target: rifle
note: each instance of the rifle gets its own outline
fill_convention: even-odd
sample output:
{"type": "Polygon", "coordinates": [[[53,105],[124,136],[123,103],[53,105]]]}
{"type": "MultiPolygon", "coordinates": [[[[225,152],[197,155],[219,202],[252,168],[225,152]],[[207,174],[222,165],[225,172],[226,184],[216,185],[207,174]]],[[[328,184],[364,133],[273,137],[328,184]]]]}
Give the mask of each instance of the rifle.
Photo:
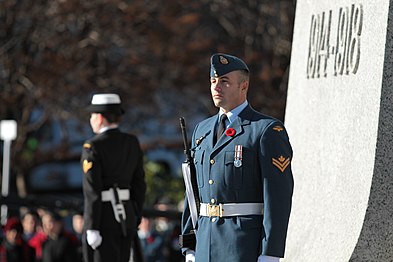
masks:
{"type": "Polygon", "coordinates": [[[189,248],[195,250],[196,241],[195,230],[196,225],[198,217],[200,207],[200,203],[199,194],[196,177],[196,172],[192,156],[191,155],[191,151],[188,145],[185,123],[184,117],[180,117],[180,125],[182,133],[184,146],[184,153],[186,157],[185,161],[182,164],[182,171],[186,189],[186,195],[190,210],[190,214],[194,230],[187,234],[179,235],[179,244],[181,248],[189,248]]]}

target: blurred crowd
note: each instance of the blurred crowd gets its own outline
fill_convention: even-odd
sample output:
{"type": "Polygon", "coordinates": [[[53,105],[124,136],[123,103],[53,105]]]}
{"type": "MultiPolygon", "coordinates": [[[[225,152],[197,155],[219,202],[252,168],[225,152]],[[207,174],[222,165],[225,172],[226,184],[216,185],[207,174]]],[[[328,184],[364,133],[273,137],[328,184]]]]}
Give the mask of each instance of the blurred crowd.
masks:
{"type": "Polygon", "coordinates": [[[177,262],[184,261],[184,257],[181,255],[179,246],[178,241],[178,237],[180,233],[180,225],[177,223],[172,223],[168,220],[164,218],[155,218],[155,219],[143,217],[141,223],[139,227],[138,234],[141,244],[142,251],[145,257],[145,262],[177,262]]]}
{"type": "MultiPolygon", "coordinates": [[[[82,255],[81,239],[83,227],[83,218],[82,214],[74,214],[68,217],[64,217],[50,210],[40,209],[23,209],[18,216],[12,216],[8,218],[6,224],[2,226],[0,233],[1,244],[0,245],[0,262],[83,262],[82,255]]],[[[138,231],[140,246],[146,262],[172,262],[183,261],[183,257],[180,253],[180,249],[178,243],[178,236],[180,233],[180,227],[178,221],[172,221],[166,218],[151,218],[143,217],[140,225],[138,231]]],[[[134,261],[131,257],[129,261],[134,261]]]]}
{"type": "Polygon", "coordinates": [[[83,225],[83,218],[78,214],[73,216],[72,230],[68,230],[65,225],[64,219],[58,213],[43,209],[33,210],[28,210],[22,211],[20,216],[12,216],[8,218],[6,223],[2,229],[0,251],[0,262],[23,262],[27,261],[36,262],[82,262],[81,243],[81,236],[83,225]]]}

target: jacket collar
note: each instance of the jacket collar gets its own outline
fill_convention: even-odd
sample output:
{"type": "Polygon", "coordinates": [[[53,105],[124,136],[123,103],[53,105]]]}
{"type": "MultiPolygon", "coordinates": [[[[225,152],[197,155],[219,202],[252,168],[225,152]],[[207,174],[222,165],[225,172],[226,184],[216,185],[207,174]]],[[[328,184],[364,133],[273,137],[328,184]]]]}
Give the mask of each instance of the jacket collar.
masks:
{"type": "MultiPolygon", "coordinates": [[[[215,130],[215,126],[218,118],[214,117],[212,119],[212,131],[211,133],[213,134],[209,140],[210,143],[213,149],[213,152],[219,148],[225,145],[235,138],[236,137],[243,133],[244,133],[244,127],[245,125],[249,125],[251,121],[250,120],[252,116],[254,111],[249,104],[244,109],[238,116],[231,124],[226,131],[219,139],[213,147],[215,130]],[[233,135],[231,136],[230,136],[226,134],[229,128],[231,128],[235,131],[233,135]]],[[[217,117],[219,117],[218,115],[217,113],[217,117]]]]}

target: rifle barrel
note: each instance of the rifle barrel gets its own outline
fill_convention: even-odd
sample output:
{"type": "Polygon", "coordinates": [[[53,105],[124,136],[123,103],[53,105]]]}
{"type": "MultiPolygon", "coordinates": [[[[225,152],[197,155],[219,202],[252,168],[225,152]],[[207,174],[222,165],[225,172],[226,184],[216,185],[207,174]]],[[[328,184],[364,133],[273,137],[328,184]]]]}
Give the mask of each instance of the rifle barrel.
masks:
{"type": "Polygon", "coordinates": [[[180,122],[180,125],[182,133],[183,138],[184,150],[184,154],[186,155],[187,159],[187,161],[190,161],[191,157],[190,150],[188,144],[186,129],[185,124],[185,119],[182,117],[179,118],[180,122]]]}

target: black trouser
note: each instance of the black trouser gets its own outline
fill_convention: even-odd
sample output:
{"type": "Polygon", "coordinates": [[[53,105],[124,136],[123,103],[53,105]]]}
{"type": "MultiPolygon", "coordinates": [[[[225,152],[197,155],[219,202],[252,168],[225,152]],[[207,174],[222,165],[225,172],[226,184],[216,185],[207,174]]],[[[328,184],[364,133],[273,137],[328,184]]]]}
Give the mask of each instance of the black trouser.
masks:
{"type": "Polygon", "coordinates": [[[106,231],[100,231],[103,240],[101,244],[98,248],[94,250],[88,245],[86,240],[86,236],[84,234],[83,241],[83,248],[84,262],[128,262],[130,258],[130,254],[133,236],[134,235],[130,232],[125,238],[120,231],[111,230],[113,231],[104,230],[106,231]]]}

